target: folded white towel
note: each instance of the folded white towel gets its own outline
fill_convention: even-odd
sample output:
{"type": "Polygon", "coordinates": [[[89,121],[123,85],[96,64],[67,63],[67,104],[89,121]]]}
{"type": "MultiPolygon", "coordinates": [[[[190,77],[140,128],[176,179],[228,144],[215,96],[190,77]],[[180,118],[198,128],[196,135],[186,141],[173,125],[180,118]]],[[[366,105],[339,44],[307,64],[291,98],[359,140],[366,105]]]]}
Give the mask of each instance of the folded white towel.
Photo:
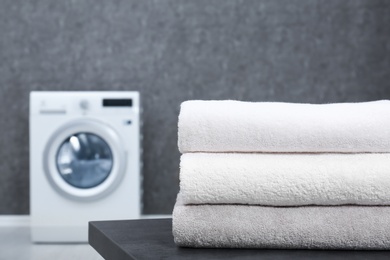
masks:
{"type": "Polygon", "coordinates": [[[184,204],[249,204],[279,206],[304,205],[337,205],[348,204],[371,205],[390,205],[390,154],[275,154],[235,153],[226,154],[220,153],[190,153],[181,155],[180,174],[180,193],[184,204]]]}
{"type": "Polygon", "coordinates": [[[324,104],[320,105],[308,104],[274,103],[270,102],[260,103],[233,101],[187,101],[182,103],[179,117],[178,146],[181,153],[192,152],[344,152],[358,153],[363,152],[390,152],[390,101],[383,101],[356,103],[324,104]]]}
{"type": "Polygon", "coordinates": [[[390,207],[346,206],[332,206],[284,207],[270,207],[235,205],[204,205],[190,206],[176,205],[173,214],[173,234],[176,245],[187,247],[263,248],[309,249],[390,249],[390,207]]]}

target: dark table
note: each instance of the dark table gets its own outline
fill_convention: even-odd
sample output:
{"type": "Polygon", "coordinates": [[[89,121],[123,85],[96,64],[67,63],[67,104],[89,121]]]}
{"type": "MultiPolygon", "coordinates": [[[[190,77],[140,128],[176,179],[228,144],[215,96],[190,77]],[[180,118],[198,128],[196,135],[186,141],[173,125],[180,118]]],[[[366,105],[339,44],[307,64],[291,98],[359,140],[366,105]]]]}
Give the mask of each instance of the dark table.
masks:
{"type": "Polygon", "coordinates": [[[172,233],[172,219],[147,219],[143,220],[102,221],[89,222],[89,244],[102,256],[107,260],[153,259],[316,259],[339,259],[343,260],[350,259],[390,259],[390,251],[342,251],[308,250],[266,250],[244,249],[207,249],[179,248],[174,243],[172,233]]]}

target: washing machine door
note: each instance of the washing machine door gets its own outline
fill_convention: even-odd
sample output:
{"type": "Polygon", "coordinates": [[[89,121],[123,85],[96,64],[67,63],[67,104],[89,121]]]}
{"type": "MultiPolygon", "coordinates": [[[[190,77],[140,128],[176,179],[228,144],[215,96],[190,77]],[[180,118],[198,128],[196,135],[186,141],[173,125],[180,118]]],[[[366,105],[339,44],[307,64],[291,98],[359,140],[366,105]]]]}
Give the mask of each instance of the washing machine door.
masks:
{"type": "Polygon", "coordinates": [[[126,167],[126,152],[122,145],[119,135],[112,128],[105,124],[94,120],[78,120],[69,123],[63,126],[54,133],[47,144],[44,154],[44,165],[45,173],[49,181],[56,190],[67,198],[79,200],[91,200],[100,198],[105,196],[114,190],[121,181],[125,173],[126,167]]]}

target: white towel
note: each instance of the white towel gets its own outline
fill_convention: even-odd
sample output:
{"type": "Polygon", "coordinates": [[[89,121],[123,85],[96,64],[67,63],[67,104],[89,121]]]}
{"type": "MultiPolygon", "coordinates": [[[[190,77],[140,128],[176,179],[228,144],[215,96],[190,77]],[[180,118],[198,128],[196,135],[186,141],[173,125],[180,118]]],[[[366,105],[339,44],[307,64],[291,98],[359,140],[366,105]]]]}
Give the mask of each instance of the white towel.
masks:
{"type": "Polygon", "coordinates": [[[182,103],[179,117],[178,146],[181,153],[192,152],[340,152],[344,153],[377,152],[390,152],[390,101],[382,101],[358,103],[322,104],[321,105],[309,104],[275,103],[271,102],[257,103],[234,101],[187,101],[182,103]]]}
{"type": "Polygon", "coordinates": [[[204,205],[190,206],[176,205],[173,214],[173,234],[175,242],[178,246],[191,247],[246,248],[272,248],[297,249],[390,249],[390,207],[346,206],[327,206],[289,207],[270,207],[235,205],[204,205]]]}
{"type": "Polygon", "coordinates": [[[390,154],[270,154],[232,153],[228,154],[218,153],[190,153],[181,155],[180,172],[180,192],[184,204],[249,204],[279,206],[304,205],[337,205],[348,204],[371,205],[390,205],[390,154]]]}

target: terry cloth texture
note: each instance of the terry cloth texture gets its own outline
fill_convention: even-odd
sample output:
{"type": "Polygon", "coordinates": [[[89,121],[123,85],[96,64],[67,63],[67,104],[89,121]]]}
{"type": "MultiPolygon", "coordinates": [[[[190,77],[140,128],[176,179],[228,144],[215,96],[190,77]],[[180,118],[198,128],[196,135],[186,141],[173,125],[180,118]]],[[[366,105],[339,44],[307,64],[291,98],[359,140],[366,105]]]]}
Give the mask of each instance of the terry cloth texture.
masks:
{"type": "Polygon", "coordinates": [[[357,103],[319,104],[302,104],[267,102],[213,101],[187,101],[182,103],[179,117],[178,142],[179,150],[183,153],[192,152],[330,152],[351,153],[374,152],[390,152],[390,101],[381,101],[357,103]]]}
{"type": "Polygon", "coordinates": [[[390,205],[390,154],[254,154],[231,153],[231,154],[190,153],[182,155],[180,170],[180,194],[184,204],[248,204],[278,206],[313,205],[339,205],[348,204],[371,205],[390,205]]]}
{"type": "Polygon", "coordinates": [[[187,247],[236,248],[270,248],[293,249],[365,249],[377,250],[390,249],[390,207],[370,206],[331,206],[289,207],[272,207],[237,205],[202,205],[190,206],[176,205],[173,214],[173,233],[176,245],[187,247]]]}

